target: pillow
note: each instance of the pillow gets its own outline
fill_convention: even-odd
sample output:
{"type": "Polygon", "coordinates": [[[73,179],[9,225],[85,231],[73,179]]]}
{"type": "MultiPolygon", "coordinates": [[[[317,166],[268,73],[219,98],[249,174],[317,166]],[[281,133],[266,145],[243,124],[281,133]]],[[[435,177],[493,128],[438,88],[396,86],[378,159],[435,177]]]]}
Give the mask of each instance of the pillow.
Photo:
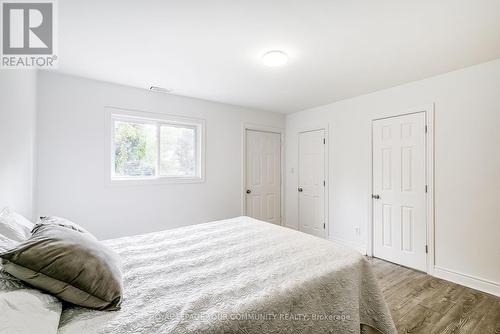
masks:
{"type": "MultiPolygon", "coordinates": [[[[4,292],[7,290],[12,290],[26,288],[26,285],[21,281],[4,270],[2,266],[0,260],[0,292],[4,292]]],[[[15,241],[14,241],[5,237],[0,234],[0,254],[14,248],[20,243],[15,241]]],[[[2,332],[0,326],[0,334],[2,332]]]]}
{"type": "Polygon", "coordinates": [[[28,287],[21,281],[4,270],[0,264],[0,292],[4,292],[12,290],[24,289],[28,287]]]}
{"type": "Polygon", "coordinates": [[[24,334],[39,333],[56,334],[58,329],[62,308],[62,302],[57,298],[28,287],[22,282],[8,273],[0,266],[0,320],[0,333],[11,333],[24,334]]]}
{"type": "Polygon", "coordinates": [[[46,224],[37,226],[30,238],[13,249],[1,254],[3,269],[12,275],[35,287],[48,292],[72,304],[99,310],[116,310],[120,308],[122,297],[122,280],[118,255],[87,233],[82,233],[69,228],[53,224],[46,224]]]}
{"type": "Polygon", "coordinates": [[[51,224],[60,226],[68,228],[82,233],[86,233],[93,237],[93,238],[97,240],[93,235],[82,227],[75,223],[67,219],[59,217],[53,216],[49,216],[45,217],[40,217],[40,221],[36,224],[31,232],[33,233],[39,226],[44,225],[49,225],[51,224]]]}
{"type": "Polygon", "coordinates": [[[29,238],[31,234],[34,224],[19,214],[11,211],[7,207],[1,211],[0,216],[0,235],[1,235],[14,241],[23,241],[29,238]]]}
{"type": "Polygon", "coordinates": [[[58,330],[59,322],[62,310],[62,303],[56,298],[50,295],[45,294],[35,289],[20,289],[11,291],[0,291],[0,313],[2,320],[0,327],[0,332],[5,333],[28,334],[36,333],[43,334],[56,334],[58,330]]]}
{"type": "Polygon", "coordinates": [[[0,235],[0,253],[4,252],[15,247],[19,242],[13,240],[6,237],[1,234],[0,235]]]}

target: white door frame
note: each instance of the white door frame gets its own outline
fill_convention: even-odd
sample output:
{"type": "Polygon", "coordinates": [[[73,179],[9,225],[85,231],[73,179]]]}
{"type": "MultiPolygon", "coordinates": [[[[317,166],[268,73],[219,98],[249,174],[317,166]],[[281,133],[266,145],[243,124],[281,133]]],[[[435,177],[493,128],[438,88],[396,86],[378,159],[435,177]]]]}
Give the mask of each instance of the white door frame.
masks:
{"type": "MultiPolygon", "coordinates": [[[[434,232],[434,104],[424,106],[410,109],[402,113],[392,114],[370,120],[372,125],[374,121],[386,118],[391,118],[415,113],[424,112],[425,116],[427,133],[426,138],[426,182],[427,186],[426,207],[426,235],[428,250],[426,257],[426,272],[432,275],[435,263],[434,232]]],[[[370,184],[369,189],[371,190],[369,203],[370,215],[370,219],[368,228],[367,251],[367,256],[373,256],[373,237],[374,223],[373,200],[371,196],[373,192],[373,127],[371,126],[370,144],[371,158],[371,165],[369,178],[370,184]]]]}
{"type": "Polygon", "coordinates": [[[300,159],[300,133],[315,131],[319,130],[323,130],[325,135],[325,144],[324,146],[325,152],[324,173],[325,181],[324,208],[325,230],[325,239],[331,239],[330,232],[329,211],[329,190],[330,180],[329,176],[330,172],[329,167],[329,124],[315,127],[302,128],[297,131],[297,162],[296,183],[297,183],[295,187],[297,211],[297,227],[300,232],[300,224],[299,199],[299,195],[297,189],[299,185],[299,173],[300,163],[298,159],[300,159]]]}
{"type": "Polygon", "coordinates": [[[285,140],[285,129],[276,127],[247,123],[242,125],[242,175],[241,198],[241,211],[242,215],[246,215],[246,191],[247,187],[246,180],[246,155],[247,151],[246,142],[246,131],[249,130],[272,133],[276,133],[280,135],[280,162],[281,166],[280,171],[280,213],[281,217],[280,222],[281,227],[285,225],[285,217],[284,184],[285,162],[285,150],[284,146],[285,140]]]}

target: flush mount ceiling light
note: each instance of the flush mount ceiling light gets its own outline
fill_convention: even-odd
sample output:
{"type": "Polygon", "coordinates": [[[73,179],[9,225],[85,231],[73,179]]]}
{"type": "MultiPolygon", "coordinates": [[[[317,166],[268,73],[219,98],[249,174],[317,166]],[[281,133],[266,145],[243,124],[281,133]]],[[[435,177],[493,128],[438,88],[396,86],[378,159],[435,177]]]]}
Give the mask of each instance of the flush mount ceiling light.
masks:
{"type": "Polygon", "coordinates": [[[150,86],[149,89],[150,91],[164,93],[171,93],[172,91],[171,89],[167,89],[162,87],[156,86],[150,86]]]}
{"type": "Polygon", "coordinates": [[[266,53],[262,56],[262,61],[265,66],[274,67],[281,66],[285,65],[288,61],[288,55],[282,51],[277,50],[273,50],[266,53]]]}

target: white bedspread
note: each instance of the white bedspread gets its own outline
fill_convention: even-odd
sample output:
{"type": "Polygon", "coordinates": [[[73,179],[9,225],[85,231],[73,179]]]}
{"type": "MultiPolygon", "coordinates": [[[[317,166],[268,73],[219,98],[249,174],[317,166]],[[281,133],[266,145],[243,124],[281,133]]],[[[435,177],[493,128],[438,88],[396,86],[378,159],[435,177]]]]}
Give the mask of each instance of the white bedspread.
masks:
{"type": "Polygon", "coordinates": [[[369,263],[357,252],[331,242],[288,229],[245,217],[231,219],[155,233],[104,241],[121,255],[123,262],[124,286],[124,299],[121,310],[116,312],[103,312],[74,307],[65,309],[61,318],[59,333],[247,333],[359,333],[376,328],[382,333],[397,333],[369,263]]]}

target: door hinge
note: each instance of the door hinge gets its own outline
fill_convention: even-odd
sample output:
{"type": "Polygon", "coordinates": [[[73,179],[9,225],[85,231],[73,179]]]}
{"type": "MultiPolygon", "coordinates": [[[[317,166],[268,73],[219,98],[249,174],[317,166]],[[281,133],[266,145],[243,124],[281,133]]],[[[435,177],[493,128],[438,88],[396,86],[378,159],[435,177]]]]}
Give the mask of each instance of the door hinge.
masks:
{"type": "Polygon", "coordinates": [[[428,133],[428,127],[429,126],[425,125],[425,133],[428,133]]]}
{"type": "Polygon", "coordinates": [[[326,144],[326,138],[323,138],[323,144],[326,144]]]}
{"type": "Polygon", "coordinates": [[[326,229],[326,223],[324,223],[323,226],[324,229],[326,229]]]}
{"type": "Polygon", "coordinates": [[[323,184],[324,188],[326,185],[326,181],[324,179],[323,184]]]}
{"type": "Polygon", "coordinates": [[[425,252],[427,255],[428,251],[428,245],[425,245],[425,252]]]}
{"type": "Polygon", "coordinates": [[[425,185],[425,193],[429,192],[428,191],[428,187],[429,186],[425,185]]]}

